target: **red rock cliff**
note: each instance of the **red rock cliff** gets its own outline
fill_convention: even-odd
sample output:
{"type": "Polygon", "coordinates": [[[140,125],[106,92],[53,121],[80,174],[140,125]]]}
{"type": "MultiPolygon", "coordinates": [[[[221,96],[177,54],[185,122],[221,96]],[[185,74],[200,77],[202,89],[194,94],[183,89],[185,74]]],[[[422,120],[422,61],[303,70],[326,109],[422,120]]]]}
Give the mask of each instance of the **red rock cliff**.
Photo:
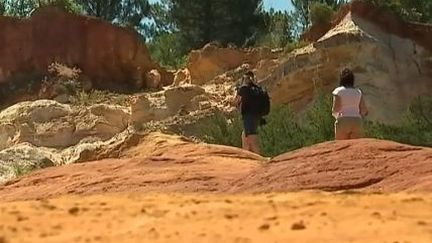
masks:
{"type": "Polygon", "coordinates": [[[22,82],[30,82],[22,76],[41,76],[46,74],[48,65],[55,61],[68,65],[79,67],[87,77],[91,79],[95,87],[104,89],[117,90],[124,90],[135,88],[137,81],[145,81],[146,73],[152,69],[158,69],[162,75],[162,82],[168,83],[168,74],[150,59],[148,51],[136,32],[127,29],[114,26],[104,21],[94,18],[70,14],[52,7],[45,7],[35,11],[29,19],[20,19],[8,17],[0,17],[0,84],[3,88],[3,97],[5,93],[4,87],[8,86],[12,87],[23,86],[22,82]],[[21,80],[21,84],[10,84],[18,78],[21,80]]]}

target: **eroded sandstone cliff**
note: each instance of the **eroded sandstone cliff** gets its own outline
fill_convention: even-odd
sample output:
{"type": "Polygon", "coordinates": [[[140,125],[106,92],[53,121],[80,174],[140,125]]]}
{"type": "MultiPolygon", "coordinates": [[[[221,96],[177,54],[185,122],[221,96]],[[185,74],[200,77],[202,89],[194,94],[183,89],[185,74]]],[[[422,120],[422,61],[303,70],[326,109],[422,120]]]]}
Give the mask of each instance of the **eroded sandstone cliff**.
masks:
{"type": "Polygon", "coordinates": [[[133,30],[117,27],[107,22],[95,18],[70,14],[52,7],[45,7],[36,10],[29,19],[20,19],[9,17],[0,16],[0,102],[7,100],[19,101],[34,98],[31,92],[38,89],[43,76],[47,75],[49,65],[55,61],[72,67],[76,67],[82,70],[83,75],[93,83],[93,87],[104,89],[125,91],[148,87],[149,72],[157,69],[161,76],[161,82],[166,85],[172,81],[171,75],[150,59],[149,53],[144,43],[133,30]],[[19,100],[9,96],[21,97],[19,100]]]}

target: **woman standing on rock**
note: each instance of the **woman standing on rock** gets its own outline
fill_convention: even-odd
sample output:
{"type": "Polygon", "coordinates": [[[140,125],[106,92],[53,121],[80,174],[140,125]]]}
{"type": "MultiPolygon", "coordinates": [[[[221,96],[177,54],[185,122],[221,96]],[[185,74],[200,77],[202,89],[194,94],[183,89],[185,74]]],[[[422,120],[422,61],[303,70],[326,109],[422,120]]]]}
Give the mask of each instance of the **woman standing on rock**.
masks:
{"type": "Polygon", "coordinates": [[[335,139],[338,140],[355,139],[363,137],[363,118],[368,115],[368,110],[364,101],[363,95],[361,90],[354,87],[354,74],[350,69],[346,68],[340,73],[340,87],[337,88],[332,92],[333,96],[333,104],[332,113],[336,120],[335,125],[335,139]]]}

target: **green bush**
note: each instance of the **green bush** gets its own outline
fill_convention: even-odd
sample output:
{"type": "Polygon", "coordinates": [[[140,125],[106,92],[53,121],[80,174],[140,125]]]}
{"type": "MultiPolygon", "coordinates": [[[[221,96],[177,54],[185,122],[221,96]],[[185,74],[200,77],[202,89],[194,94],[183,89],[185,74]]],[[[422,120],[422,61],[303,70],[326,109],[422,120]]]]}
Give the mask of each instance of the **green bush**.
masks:
{"type": "Polygon", "coordinates": [[[327,141],[334,139],[334,119],[331,114],[332,102],[332,96],[319,91],[316,95],[316,97],[311,106],[306,110],[305,114],[302,119],[302,123],[304,127],[305,136],[307,137],[306,145],[310,145],[327,141]]]}
{"type": "Polygon", "coordinates": [[[232,146],[241,147],[241,141],[242,125],[240,117],[241,116],[235,115],[229,118],[228,118],[222,113],[216,113],[211,119],[204,123],[199,126],[198,131],[197,137],[202,140],[209,143],[232,146]]]}
{"type": "Polygon", "coordinates": [[[328,5],[324,3],[315,2],[311,4],[310,9],[310,15],[312,24],[326,24],[330,23],[334,14],[334,11],[331,6],[328,5]]]}
{"type": "Polygon", "coordinates": [[[392,12],[399,16],[403,19],[408,21],[412,21],[428,23],[432,23],[432,2],[429,0],[362,0],[372,4],[378,7],[392,12]]]}
{"type": "Polygon", "coordinates": [[[419,146],[425,146],[432,147],[432,96],[427,97],[419,97],[414,100],[408,109],[403,119],[399,124],[393,125],[388,125],[376,122],[368,122],[365,124],[367,137],[369,137],[394,141],[407,144],[419,146]]]}
{"type": "Polygon", "coordinates": [[[181,49],[179,35],[178,33],[164,33],[155,37],[147,43],[150,51],[151,57],[163,66],[168,68],[172,68],[177,69],[183,67],[186,63],[187,54],[180,52],[181,49]]]}
{"type": "Polygon", "coordinates": [[[304,129],[299,123],[296,119],[294,114],[291,109],[287,106],[280,106],[273,109],[266,119],[268,123],[264,126],[260,127],[259,132],[259,139],[261,148],[263,155],[268,156],[274,156],[282,153],[300,148],[304,146],[307,142],[307,137],[305,136],[304,129]]]}

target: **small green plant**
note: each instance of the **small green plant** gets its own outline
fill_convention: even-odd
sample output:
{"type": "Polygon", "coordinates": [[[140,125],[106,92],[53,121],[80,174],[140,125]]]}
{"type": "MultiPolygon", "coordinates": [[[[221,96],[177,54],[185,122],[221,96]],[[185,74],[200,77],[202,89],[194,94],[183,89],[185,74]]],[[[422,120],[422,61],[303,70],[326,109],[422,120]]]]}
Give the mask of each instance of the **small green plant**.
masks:
{"type": "Polygon", "coordinates": [[[81,105],[86,106],[99,103],[104,103],[102,102],[106,101],[107,92],[103,91],[96,90],[88,92],[82,91],[78,92],[76,96],[76,101],[74,102],[78,105],[81,105]]]}
{"type": "Polygon", "coordinates": [[[287,44],[284,48],[284,53],[288,54],[289,53],[297,49],[302,48],[310,44],[309,42],[305,41],[294,41],[296,42],[291,42],[287,44]]]}
{"type": "Polygon", "coordinates": [[[10,167],[11,172],[14,178],[15,177],[19,177],[27,174],[34,170],[34,168],[28,166],[24,166],[19,164],[12,164],[10,167]]]}

